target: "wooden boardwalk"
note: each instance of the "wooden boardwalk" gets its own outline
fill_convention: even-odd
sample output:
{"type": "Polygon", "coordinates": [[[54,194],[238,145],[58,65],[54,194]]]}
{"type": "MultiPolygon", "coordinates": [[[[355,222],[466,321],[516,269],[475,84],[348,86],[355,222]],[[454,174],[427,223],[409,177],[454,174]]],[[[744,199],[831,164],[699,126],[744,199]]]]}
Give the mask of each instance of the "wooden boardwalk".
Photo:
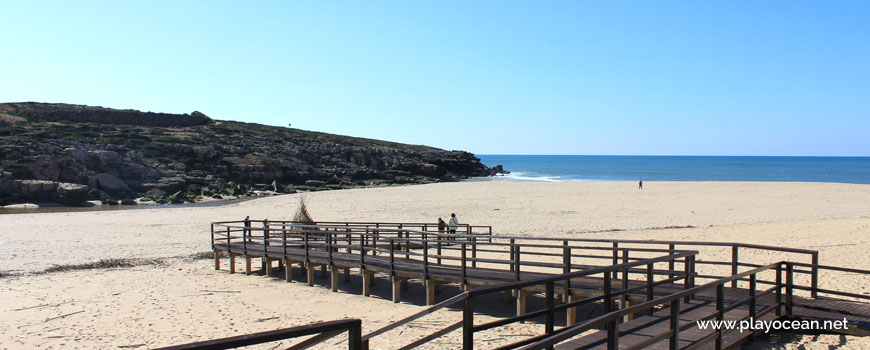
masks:
{"type": "Polygon", "coordinates": [[[215,268],[220,270],[223,253],[229,257],[228,271],[234,273],[240,258],[246,274],[253,273],[252,259],[260,259],[260,270],[269,277],[281,269],[287,282],[293,279],[294,265],[305,271],[305,282],[312,286],[317,267],[330,275],[330,288],[334,291],[355,272],[362,277],[362,294],[369,296],[374,278],[387,278],[392,284],[392,302],[400,302],[404,283],[410,280],[420,281],[426,288],[426,304],[434,307],[363,337],[364,341],[446,306],[462,303],[463,320],[404,348],[412,348],[461,327],[463,334],[463,348],[474,348],[473,333],[516,322],[545,319],[546,333],[503,348],[544,349],[628,349],[639,348],[662,349],[729,348],[737,346],[752,336],[753,332],[727,332],[698,328],[696,321],[705,319],[740,320],[841,320],[848,317],[850,328],[842,333],[870,336],[870,304],[816,296],[820,292],[836,296],[861,297],[854,294],[818,289],[818,270],[825,269],[866,274],[870,272],[819,265],[817,252],[784,248],[720,243],[554,239],[491,236],[491,228],[483,227],[486,234],[478,234],[468,225],[465,234],[449,235],[425,230],[438,227],[434,224],[335,223],[308,225],[283,222],[246,221],[212,224],[212,247],[215,252],[215,268]],[[480,297],[491,298],[493,294],[501,294],[506,304],[515,301],[517,316],[483,324],[475,324],[473,300],[480,297]],[[765,266],[738,261],[738,249],[765,249],[774,252],[799,253],[813,257],[810,263],[784,261],[765,266]],[[730,247],[733,253],[731,262],[696,261],[697,251],[676,249],[677,245],[730,247]],[[464,293],[436,305],[436,290],[442,284],[460,285],[464,293]],[[586,319],[578,319],[578,308],[592,303],[604,305],[603,312],[586,319]],[[732,274],[719,277],[700,269],[698,264],[730,266],[732,274]],[[537,310],[527,310],[528,297],[544,297],[546,308],[537,310]],[[810,274],[812,285],[795,285],[793,274],[810,274]],[[565,327],[556,330],[553,315],[557,312],[566,312],[565,327]],[[776,280],[761,280],[764,273],[776,275],[776,280]],[[796,295],[795,291],[805,291],[810,295],[796,295]],[[701,278],[711,282],[695,285],[701,278]]]}
{"type": "MultiPolygon", "coordinates": [[[[680,332],[678,348],[685,348],[695,346],[702,348],[715,348],[713,336],[715,332],[712,328],[702,329],[696,325],[697,320],[706,318],[716,313],[716,297],[712,291],[698,294],[688,302],[680,302],[680,316],[679,327],[684,330],[680,332]]],[[[648,344],[653,339],[668,330],[671,310],[666,307],[649,315],[637,317],[620,325],[618,343],[620,348],[628,348],[640,346],[647,349],[669,349],[669,341],[664,339],[648,344]]],[[[570,341],[559,344],[555,349],[607,349],[607,330],[601,330],[570,341]]],[[[735,347],[754,334],[750,331],[728,333],[723,339],[723,348],[735,347]]],[[[748,317],[750,312],[748,305],[744,305],[725,313],[722,319],[727,320],[738,321],[748,317]]],[[[725,288],[725,304],[733,304],[746,297],[748,293],[745,289],[725,288]]],[[[757,300],[757,306],[761,309],[772,309],[776,304],[774,296],[770,294],[757,300]]],[[[779,318],[774,312],[768,312],[756,319],[771,321],[779,318]]]]}

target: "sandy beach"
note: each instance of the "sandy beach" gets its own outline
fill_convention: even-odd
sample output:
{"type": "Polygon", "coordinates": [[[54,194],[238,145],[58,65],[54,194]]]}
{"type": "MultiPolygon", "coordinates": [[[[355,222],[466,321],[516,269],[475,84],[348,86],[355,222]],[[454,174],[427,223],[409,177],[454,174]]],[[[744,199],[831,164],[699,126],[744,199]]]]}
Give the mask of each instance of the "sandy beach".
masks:
{"type": "MultiPolygon", "coordinates": [[[[282,220],[292,217],[301,194],[261,198],[225,206],[7,215],[0,216],[0,295],[0,349],[40,348],[45,349],[144,349],[350,317],[362,317],[364,333],[422,309],[422,287],[413,283],[406,302],[391,304],[388,283],[376,283],[372,299],[358,295],[359,281],[353,280],[338,293],[329,292],[327,278],[319,277],[317,287],[260,276],[229,275],[226,271],[214,271],[212,261],[191,256],[209,250],[209,222],[245,218],[282,220]],[[88,263],[108,258],[157,259],[153,264],[126,268],[37,273],[55,265],[88,263]]],[[[633,182],[491,182],[452,183],[305,193],[311,215],[317,220],[358,221],[432,222],[454,211],[463,223],[493,226],[493,234],[542,237],[585,237],[739,242],[819,250],[821,264],[870,269],[867,248],[870,238],[870,185],[815,183],[740,182],[645,182],[643,191],[633,182]]],[[[870,348],[868,339],[833,335],[811,336],[783,336],[774,345],[767,337],[754,342],[753,348],[797,349],[870,348]]],[[[373,348],[406,343],[460,318],[457,311],[444,311],[378,339],[373,348]]],[[[822,275],[821,287],[870,294],[870,282],[851,275],[822,275]]],[[[527,324],[503,328],[486,335],[496,344],[503,339],[541,331],[541,325],[527,324]]],[[[433,343],[432,348],[458,348],[455,335],[433,343]]],[[[729,253],[711,250],[700,253],[721,258],[729,253]]],[[[344,345],[337,338],[331,344],[344,345]]]]}

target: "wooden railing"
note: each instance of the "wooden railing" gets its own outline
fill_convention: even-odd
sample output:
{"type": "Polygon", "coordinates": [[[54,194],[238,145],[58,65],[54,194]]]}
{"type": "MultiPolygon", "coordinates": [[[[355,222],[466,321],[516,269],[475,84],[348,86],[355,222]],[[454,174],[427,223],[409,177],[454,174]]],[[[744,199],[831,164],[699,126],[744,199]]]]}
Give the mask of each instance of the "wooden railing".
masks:
{"type": "MultiPolygon", "coordinates": [[[[632,293],[644,293],[647,300],[653,300],[655,295],[655,287],[665,284],[674,284],[682,279],[684,288],[689,291],[694,287],[693,264],[697,251],[688,251],[650,259],[646,259],[590,269],[556,276],[475,289],[468,291],[463,307],[463,349],[472,349],[474,345],[474,333],[523,321],[542,316],[545,317],[545,335],[555,334],[555,312],[567,310],[595,302],[603,302],[606,312],[613,310],[616,298],[623,302],[632,293]],[[545,292],[545,305],[543,309],[504,319],[476,325],[474,321],[474,299],[489,294],[515,290],[519,290],[542,286],[545,292]],[[555,295],[558,288],[569,287],[573,278],[602,275],[601,294],[556,305],[555,295]],[[683,260],[685,267],[681,275],[672,269],[671,273],[677,276],[656,280],[654,272],[656,263],[671,263],[683,260]],[[632,271],[643,272],[645,285],[629,288],[628,283],[632,271]],[[615,281],[612,277],[614,273],[621,273],[621,288],[615,291],[613,285],[615,281]]],[[[511,348],[527,344],[540,339],[540,336],[519,341],[502,348],[511,348]]]]}
{"type": "MultiPolygon", "coordinates": [[[[347,263],[356,262],[362,268],[366,266],[368,257],[389,257],[389,270],[391,275],[400,272],[422,272],[425,278],[433,266],[452,267],[462,276],[463,282],[468,279],[469,269],[484,267],[509,271],[513,277],[504,281],[519,281],[524,273],[561,274],[597,266],[609,265],[620,259],[624,262],[641,260],[678,252],[674,249],[636,247],[600,246],[584,244],[584,240],[557,240],[545,238],[523,237],[485,236],[485,242],[479,235],[451,234],[395,228],[373,227],[369,225],[340,224],[328,225],[314,225],[252,220],[247,223],[243,222],[225,222],[212,224],[212,247],[241,246],[242,251],[262,256],[271,254],[270,247],[282,247],[278,250],[286,253],[290,249],[303,249],[307,260],[313,250],[328,252],[329,263],[347,263]],[[396,263],[397,257],[416,263],[410,270],[407,265],[399,266],[396,263]],[[335,252],[354,254],[355,261],[349,261],[347,255],[339,256],[335,252]],[[257,253],[251,249],[261,249],[257,253]]],[[[659,269],[653,273],[673,276],[674,261],[669,266],[669,270],[659,269]]]]}
{"type": "MultiPolygon", "coordinates": [[[[342,225],[367,226],[376,229],[382,228],[405,229],[419,231],[447,233],[440,231],[438,223],[422,222],[368,222],[362,221],[354,222],[332,221],[317,221],[309,224],[320,225],[331,225],[329,226],[342,225]]],[[[457,234],[492,236],[492,226],[478,225],[473,225],[462,223],[458,223],[457,234]]]]}
{"type": "MultiPolygon", "coordinates": [[[[862,275],[866,279],[870,279],[870,270],[857,269],[851,268],[832,266],[794,262],[790,262],[791,265],[798,267],[809,268],[815,270],[821,270],[832,271],[856,275],[862,275]]],[[[817,294],[832,295],[841,297],[845,297],[864,300],[870,300],[870,295],[864,294],[860,294],[828,289],[818,288],[813,289],[809,287],[795,284],[794,288],[800,290],[811,290],[817,294]]],[[[796,273],[799,270],[795,269],[796,273]]]]}
{"type": "Polygon", "coordinates": [[[357,319],[338,320],[276,330],[192,343],[160,348],[158,350],[207,350],[228,349],[265,343],[311,335],[315,335],[286,349],[291,350],[299,350],[311,347],[343,333],[348,332],[348,350],[362,350],[361,329],[361,320],[357,319]]]}
{"type": "MultiPolygon", "coordinates": [[[[243,235],[248,241],[265,239],[272,246],[284,243],[274,239],[284,236],[289,238],[288,244],[298,244],[304,237],[295,233],[309,232],[309,247],[326,248],[320,244],[328,231],[332,244],[326,247],[364,255],[390,254],[407,258],[430,259],[439,264],[446,262],[464,262],[473,269],[481,262],[505,266],[517,275],[531,267],[538,271],[557,274],[570,272],[581,268],[608,265],[639,260],[686,250],[728,249],[732,258],[728,260],[699,259],[694,263],[698,266],[696,279],[710,281],[730,276],[745,270],[763,266],[741,259],[744,253],[763,251],[775,261],[794,261],[803,263],[794,273],[808,275],[809,285],[798,290],[806,290],[813,299],[818,296],[819,276],[819,251],[812,250],[726,242],[715,242],[565,238],[546,238],[491,235],[489,231],[471,234],[445,235],[437,232],[437,224],[411,223],[332,222],[306,225],[283,221],[248,220],[240,221],[217,222],[212,224],[212,247],[219,241],[235,241],[243,235]],[[496,254],[495,258],[482,259],[479,254],[496,254]],[[560,256],[562,263],[553,263],[560,256]]],[[[772,285],[776,281],[759,279],[758,284],[772,285]]],[[[748,283],[746,279],[729,282],[735,288],[739,282],[748,283]]],[[[475,227],[492,228],[488,226],[467,226],[472,233],[475,227]]]]}
{"type": "MultiPolygon", "coordinates": [[[[750,270],[669,295],[651,300],[634,306],[609,312],[574,326],[570,326],[552,332],[529,344],[516,343],[501,348],[508,349],[519,348],[525,350],[546,349],[596,327],[604,327],[607,332],[607,350],[619,349],[619,321],[623,316],[644,312],[652,312],[659,307],[669,307],[668,330],[654,335],[639,344],[635,344],[629,349],[641,349],[664,340],[668,340],[668,348],[674,350],[679,348],[679,333],[697,326],[696,321],[713,320],[722,321],[726,313],[748,304],[748,315],[740,320],[758,319],[772,311],[779,315],[784,312],[786,316],[791,316],[793,311],[793,264],[786,262],[779,262],[750,270]],[[679,322],[686,317],[680,313],[681,301],[699,293],[715,289],[715,311],[686,323],[679,322]],[[747,297],[725,306],[724,288],[727,283],[748,277],[750,282],[747,297]],[[758,274],[770,270],[776,271],[776,284],[772,287],[758,292],[756,283],[758,274]],[[759,310],[756,300],[770,294],[775,294],[775,303],[759,310]],[[783,272],[786,276],[783,283],[783,272]]],[[[685,349],[694,349],[702,347],[714,341],[716,349],[721,349],[724,336],[739,329],[727,329],[723,327],[689,345],[685,349]]]]}
{"type": "MultiPolygon", "coordinates": [[[[655,287],[682,281],[685,289],[693,287],[692,271],[693,261],[697,252],[689,251],[627,263],[584,270],[556,276],[473,289],[462,293],[445,301],[374,331],[363,337],[364,348],[368,346],[369,340],[386,332],[397,328],[444,308],[462,303],[462,320],[397,349],[403,350],[412,349],[438,338],[457,329],[462,329],[463,349],[473,349],[474,333],[532,319],[545,315],[545,329],[551,334],[554,328],[556,312],[568,310],[592,303],[601,301],[613,307],[613,301],[617,299],[625,300],[631,293],[645,292],[648,300],[652,300],[655,287]],[[537,286],[544,286],[546,301],[546,308],[499,320],[477,325],[474,324],[474,299],[484,295],[502,292],[518,292],[537,286]],[[555,292],[568,294],[572,279],[597,275],[602,275],[601,295],[567,302],[556,306],[555,292]],[[655,264],[669,264],[678,261],[683,262],[684,266],[680,272],[675,270],[662,273],[671,277],[655,280],[655,264]],[[632,271],[642,271],[647,281],[643,286],[628,288],[627,285],[632,271]],[[614,271],[622,275],[622,288],[613,291],[611,277],[614,271]]],[[[520,343],[526,344],[539,338],[535,337],[520,343]]]]}

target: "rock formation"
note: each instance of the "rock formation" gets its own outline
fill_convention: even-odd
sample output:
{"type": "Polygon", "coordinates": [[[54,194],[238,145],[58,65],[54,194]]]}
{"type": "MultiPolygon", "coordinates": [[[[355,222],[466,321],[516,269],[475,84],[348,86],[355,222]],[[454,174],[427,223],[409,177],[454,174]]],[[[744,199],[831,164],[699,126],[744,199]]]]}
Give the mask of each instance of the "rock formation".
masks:
{"type": "Polygon", "coordinates": [[[179,115],[61,104],[9,103],[0,106],[0,203],[53,199],[64,204],[74,204],[87,199],[130,198],[145,195],[161,201],[192,201],[198,196],[236,195],[257,189],[291,192],[298,190],[319,190],[390,184],[424,183],[455,180],[504,172],[501,167],[487,168],[472,153],[313,132],[296,129],[230,121],[215,121],[198,112],[179,115]]]}

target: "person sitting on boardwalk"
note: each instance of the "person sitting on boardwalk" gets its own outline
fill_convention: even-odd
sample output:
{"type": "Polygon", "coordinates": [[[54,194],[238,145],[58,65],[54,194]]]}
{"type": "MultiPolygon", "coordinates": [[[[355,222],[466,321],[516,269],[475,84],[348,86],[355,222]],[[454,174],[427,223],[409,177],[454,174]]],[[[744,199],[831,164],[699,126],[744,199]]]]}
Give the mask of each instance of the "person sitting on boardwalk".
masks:
{"type": "MultiPolygon", "coordinates": [[[[455,235],[459,224],[455,213],[451,213],[451,216],[448,222],[449,230],[449,234],[455,235]]],[[[455,237],[450,238],[455,240],[455,237]]]]}

